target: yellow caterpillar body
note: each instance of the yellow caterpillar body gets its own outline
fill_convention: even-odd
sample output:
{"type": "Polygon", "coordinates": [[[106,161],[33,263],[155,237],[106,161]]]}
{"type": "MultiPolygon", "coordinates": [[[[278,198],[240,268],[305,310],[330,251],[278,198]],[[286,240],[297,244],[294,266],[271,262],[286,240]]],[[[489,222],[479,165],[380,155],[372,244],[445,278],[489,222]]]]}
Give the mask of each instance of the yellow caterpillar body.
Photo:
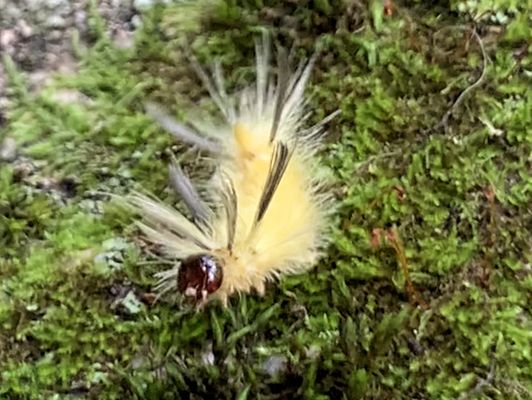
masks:
{"type": "Polygon", "coordinates": [[[164,248],[167,256],[179,261],[174,268],[157,274],[160,279],[158,287],[161,293],[176,289],[203,302],[208,298],[218,298],[225,304],[232,293],[246,293],[254,289],[260,294],[264,293],[266,281],[287,273],[300,273],[312,267],[318,259],[324,247],[329,216],[333,205],[325,190],[322,170],[315,158],[324,121],[306,130],[302,125],[306,118],[303,92],[313,63],[302,64],[290,75],[281,59],[276,81],[272,80],[269,62],[269,44],[265,41],[257,46],[257,85],[241,93],[239,108],[234,106],[234,99],[226,95],[219,67],[215,70],[214,82],[195,64],[199,74],[225,118],[226,123],[215,130],[201,135],[174,121],[154,107],[150,108],[151,115],[179,139],[190,143],[207,152],[214,158],[217,168],[209,184],[208,200],[215,205],[208,207],[178,166],[174,164],[170,166],[170,175],[174,186],[190,210],[193,217],[191,221],[177,211],[152,198],[137,194],[127,197],[143,218],[139,225],[148,239],[164,248]]]}

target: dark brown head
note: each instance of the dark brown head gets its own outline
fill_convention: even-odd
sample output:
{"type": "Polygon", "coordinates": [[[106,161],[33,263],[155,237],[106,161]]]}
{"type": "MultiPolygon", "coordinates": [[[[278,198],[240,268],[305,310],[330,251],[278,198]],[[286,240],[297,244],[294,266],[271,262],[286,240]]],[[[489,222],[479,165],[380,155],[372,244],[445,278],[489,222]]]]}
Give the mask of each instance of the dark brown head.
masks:
{"type": "Polygon", "coordinates": [[[211,255],[205,254],[200,254],[188,257],[181,262],[177,278],[178,289],[182,294],[193,297],[198,301],[204,301],[208,295],[218,290],[222,283],[223,277],[222,263],[211,255]]]}

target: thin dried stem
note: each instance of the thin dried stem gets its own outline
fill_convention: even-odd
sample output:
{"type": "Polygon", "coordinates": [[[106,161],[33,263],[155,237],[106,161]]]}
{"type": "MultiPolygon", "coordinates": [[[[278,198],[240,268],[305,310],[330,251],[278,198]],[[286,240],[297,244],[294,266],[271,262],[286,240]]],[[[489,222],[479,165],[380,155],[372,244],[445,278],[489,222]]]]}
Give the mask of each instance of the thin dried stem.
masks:
{"type": "Polygon", "coordinates": [[[467,95],[480,86],[484,82],[487,72],[487,67],[488,59],[483,42],[474,27],[472,31],[472,36],[476,39],[480,47],[482,54],[483,60],[483,64],[482,71],[478,79],[472,84],[462,91],[458,97],[451,106],[438,123],[431,128],[426,131],[426,133],[437,130],[441,128],[447,131],[448,121],[451,116],[455,111],[463,102],[467,95]]]}
{"type": "Polygon", "coordinates": [[[406,290],[411,303],[417,304],[421,306],[426,309],[429,308],[428,304],[422,299],[413,284],[410,277],[409,272],[408,264],[404,248],[402,241],[397,233],[395,228],[391,228],[386,233],[386,237],[389,243],[392,247],[395,250],[398,262],[402,269],[405,278],[406,284],[406,290]]]}

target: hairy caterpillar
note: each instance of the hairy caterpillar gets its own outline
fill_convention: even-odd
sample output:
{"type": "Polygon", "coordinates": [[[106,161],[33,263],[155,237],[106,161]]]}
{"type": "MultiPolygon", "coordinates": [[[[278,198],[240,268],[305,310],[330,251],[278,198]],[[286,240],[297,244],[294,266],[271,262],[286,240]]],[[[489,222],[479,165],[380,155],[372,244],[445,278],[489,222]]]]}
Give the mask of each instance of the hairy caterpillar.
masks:
{"type": "Polygon", "coordinates": [[[315,126],[304,129],[303,124],[309,116],[305,111],[304,89],[311,71],[315,56],[307,62],[302,62],[294,72],[289,71],[287,54],[279,50],[276,79],[270,64],[270,46],[268,37],[264,36],[262,41],[256,43],[256,84],[236,96],[228,96],[224,88],[221,70],[217,64],[212,78],[193,60],[197,72],[226,121],[213,132],[197,132],[175,121],[155,107],[148,107],[148,113],[180,141],[188,143],[207,153],[217,166],[209,184],[209,200],[217,206],[208,207],[189,179],[175,162],[169,166],[170,178],[174,188],[190,211],[192,218],[188,219],[179,212],[155,199],[141,194],[128,195],[127,201],[143,219],[137,223],[148,240],[161,246],[169,258],[176,261],[175,267],[157,274],[159,281],[156,289],[162,294],[171,290],[177,290],[200,304],[217,297],[224,305],[232,294],[254,290],[262,296],[267,281],[287,273],[292,274],[304,272],[315,264],[324,248],[333,202],[326,190],[323,170],[316,158],[323,131],[323,126],[333,115],[326,118],[315,126]]]}

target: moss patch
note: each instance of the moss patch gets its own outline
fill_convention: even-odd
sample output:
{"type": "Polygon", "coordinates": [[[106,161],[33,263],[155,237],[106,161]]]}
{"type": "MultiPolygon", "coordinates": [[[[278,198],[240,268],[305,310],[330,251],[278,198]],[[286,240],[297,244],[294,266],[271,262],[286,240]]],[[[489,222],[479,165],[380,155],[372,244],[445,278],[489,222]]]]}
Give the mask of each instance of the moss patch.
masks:
{"type": "Polygon", "coordinates": [[[532,282],[530,271],[532,98],[530,93],[529,12],[523,1],[442,2],[429,7],[423,2],[393,2],[391,12],[379,1],[362,2],[322,1],[305,2],[200,2],[197,6],[162,5],[146,10],[132,50],[115,49],[96,13],[91,18],[95,42],[88,50],[79,50],[81,69],[75,76],[58,76],[36,96],[26,89],[25,79],[6,58],[3,66],[10,76],[13,105],[0,135],[14,138],[23,157],[0,168],[0,397],[15,399],[65,398],[146,399],[203,398],[216,393],[218,398],[353,398],[526,399],[532,391],[530,293],[532,282]],[[160,100],[181,118],[206,95],[181,55],[184,38],[203,63],[220,56],[231,88],[250,82],[254,59],[251,35],[267,26],[281,43],[294,44],[298,54],[309,54],[317,42],[322,52],[309,88],[316,120],[339,108],[342,113],[330,126],[330,141],[322,156],[337,178],[335,191],[341,205],[335,221],[334,240],[326,258],[309,274],[287,278],[272,286],[263,300],[248,295],[233,299],[228,310],[215,305],[200,313],[178,307],[171,301],[149,303],[152,274],[159,266],[144,253],[128,217],[111,205],[105,194],[145,187],[170,202],[178,202],[166,187],[166,153],[172,145],[191,171],[202,171],[195,154],[176,144],[143,114],[145,100],[160,100]],[[418,302],[409,296],[398,254],[404,254],[418,302]],[[391,227],[402,244],[398,250],[390,240],[391,227]],[[23,162],[32,164],[30,173],[24,172],[23,162]],[[76,100],[65,101],[65,92],[76,100]]]}

